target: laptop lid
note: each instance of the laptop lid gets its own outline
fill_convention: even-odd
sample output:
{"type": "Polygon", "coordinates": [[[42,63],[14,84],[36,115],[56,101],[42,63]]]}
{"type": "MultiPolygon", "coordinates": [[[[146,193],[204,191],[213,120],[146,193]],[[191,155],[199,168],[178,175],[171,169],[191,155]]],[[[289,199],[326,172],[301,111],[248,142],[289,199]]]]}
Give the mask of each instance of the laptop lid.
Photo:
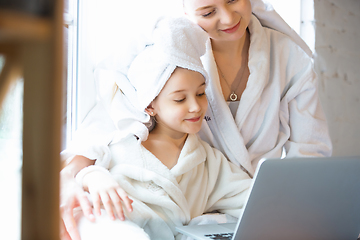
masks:
{"type": "Polygon", "coordinates": [[[306,158],[268,159],[261,161],[255,175],[250,195],[235,230],[234,240],[244,239],[248,240],[255,239],[280,240],[301,240],[305,239],[310,240],[328,239],[327,240],[352,239],[356,240],[360,232],[360,157],[331,157],[329,158],[306,158]]]}

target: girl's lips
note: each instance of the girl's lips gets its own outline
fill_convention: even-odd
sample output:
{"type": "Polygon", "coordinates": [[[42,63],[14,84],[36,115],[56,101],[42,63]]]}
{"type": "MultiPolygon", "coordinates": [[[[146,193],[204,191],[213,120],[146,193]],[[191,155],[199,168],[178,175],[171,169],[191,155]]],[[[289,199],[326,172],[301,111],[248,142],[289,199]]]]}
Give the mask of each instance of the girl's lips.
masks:
{"type": "Polygon", "coordinates": [[[234,26],[234,27],[222,30],[220,30],[226,33],[231,33],[235,32],[238,28],[240,24],[241,20],[234,26]]]}
{"type": "Polygon", "coordinates": [[[193,122],[198,122],[199,121],[201,117],[200,116],[198,117],[189,119],[185,119],[188,121],[193,122]]]}

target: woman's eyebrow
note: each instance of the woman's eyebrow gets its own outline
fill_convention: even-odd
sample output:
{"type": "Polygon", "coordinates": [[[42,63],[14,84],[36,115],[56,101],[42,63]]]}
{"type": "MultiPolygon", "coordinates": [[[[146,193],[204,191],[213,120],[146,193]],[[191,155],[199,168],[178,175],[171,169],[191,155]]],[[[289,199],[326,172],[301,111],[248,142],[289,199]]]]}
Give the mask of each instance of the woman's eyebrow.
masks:
{"type": "Polygon", "coordinates": [[[212,7],[211,5],[206,5],[208,6],[203,6],[196,9],[195,11],[201,11],[209,8],[213,8],[212,7]]]}

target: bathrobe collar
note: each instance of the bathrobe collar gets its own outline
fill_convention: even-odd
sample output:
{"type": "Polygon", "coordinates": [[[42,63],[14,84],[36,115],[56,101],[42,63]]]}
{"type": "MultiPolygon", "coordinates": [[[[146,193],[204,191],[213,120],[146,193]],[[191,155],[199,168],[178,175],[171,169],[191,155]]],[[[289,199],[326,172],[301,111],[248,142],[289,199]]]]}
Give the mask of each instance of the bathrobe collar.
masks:
{"type": "Polygon", "coordinates": [[[250,23],[248,27],[250,32],[249,65],[250,74],[246,88],[242,94],[240,103],[237,112],[235,122],[226,102],[223,97],[220,82],[219,75],[211,46],[211,42],[207,41],[207,52],[202,58],[204,66],[207,70],[211,79],[206,90],[206,92],[209,103],[208,111],[206,116],[209,117],[207,122],[215,132],[213,133],[221,143],[223,148],[226,148],[230,151],[222,151],[233,153],[227,155],[230,161],[246,170],[252,176],[255,171],[252,166],[248,152],[245,146],[244,141],[241,135],[241,129],[245,120],[255,104],[260,98],[262,92],[269,80],[269,54],[270,44],[265,34],[266,34],[259,21],[253,14],[250,23]]]}

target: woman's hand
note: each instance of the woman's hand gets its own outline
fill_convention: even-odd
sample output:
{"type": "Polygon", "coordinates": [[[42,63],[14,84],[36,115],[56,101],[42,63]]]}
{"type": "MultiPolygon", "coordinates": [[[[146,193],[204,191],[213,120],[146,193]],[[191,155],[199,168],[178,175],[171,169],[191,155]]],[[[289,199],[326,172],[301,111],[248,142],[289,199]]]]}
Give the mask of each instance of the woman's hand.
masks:
{"type": "Polygon", "coordinates": [[[114,220],[116,219],[115,215],[114,210],[115,209],[117,215],[120,220],[125,220],[123,209],[123,203],[129,212],[132,212],[132,205],[131,205],[133,201],[129,198],[127,194],[120,186],[111,175],[101,171],[92,171],[84,176],[82,181],[84,189],[89,192],[93,201],[94,210],[97,215],[101,215],[100,207],[101,209],[101,202],[110,218],[114,220]]]}
{"type": "Polygon", "coordinates": [[[95,218],[92,212],[92,207],[86,195],[86,193],[83,189],[75,180],[72,173],[65,168],[61,172],[61,179],[60,210],[61,218],[62,218],[60,231],[61,239],[64,240],[80,240],[80,236],[79,234],[74,216],[74,209],[80,207],[82,210],[85,217],[91,221],[95,221],[95,218]]]}

